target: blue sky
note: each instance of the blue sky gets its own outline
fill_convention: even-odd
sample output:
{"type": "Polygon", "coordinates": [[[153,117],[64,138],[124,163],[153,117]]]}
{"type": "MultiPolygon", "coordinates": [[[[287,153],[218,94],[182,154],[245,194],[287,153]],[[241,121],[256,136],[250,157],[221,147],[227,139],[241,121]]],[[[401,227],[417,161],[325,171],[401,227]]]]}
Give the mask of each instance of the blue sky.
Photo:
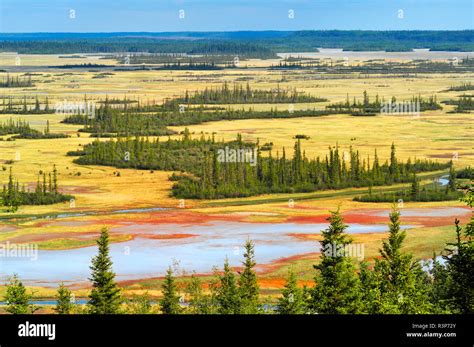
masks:
{"type": "Polygon", "coordinates": [[[159,32],[166,31],[225,31],[248,30],[354,29],[373,30],[447,30],[472,29],[474,25],[473,0],[115,0],[111,1],[101,0],[0,0],[0,32],[94,32],[139,31],[159,32]],[[70,10],[75,10],[75,19],[70,19],[70,10]],[[179,18],[179,10],[184,10],[184,19],[179,18]],[[294,19],[289,18],[289,10],[294,10],[294,19]],[[401,19],[399,10],[403,11],[401,19]]]}

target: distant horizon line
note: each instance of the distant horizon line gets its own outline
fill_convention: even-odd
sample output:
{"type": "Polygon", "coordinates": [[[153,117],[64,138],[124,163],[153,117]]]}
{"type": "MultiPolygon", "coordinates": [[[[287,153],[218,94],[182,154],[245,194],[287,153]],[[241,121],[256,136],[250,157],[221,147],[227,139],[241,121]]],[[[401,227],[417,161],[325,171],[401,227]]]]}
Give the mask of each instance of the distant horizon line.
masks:
{"type": "Polygon", "coordinates": [[[365,29],[307,29],[285,30],[270,29],[260,30],[197,30],[175,31],[48,31],[16,32],[6,32],[0,31],[0,35],[3,34],[115,34],[136,33],[159,34],[182,33],[229,33],[252,32],[258,33],[259,32],[320,32],[337,31],[346,32],[350,31],[373,32],[447,32],[474,31],[471,27],[470,29],[439,29],[435,30],[431,29],[405,29],[401,30],[397,29],[386,29],[382,30],[372,29],[369,30],[365,29]]]}

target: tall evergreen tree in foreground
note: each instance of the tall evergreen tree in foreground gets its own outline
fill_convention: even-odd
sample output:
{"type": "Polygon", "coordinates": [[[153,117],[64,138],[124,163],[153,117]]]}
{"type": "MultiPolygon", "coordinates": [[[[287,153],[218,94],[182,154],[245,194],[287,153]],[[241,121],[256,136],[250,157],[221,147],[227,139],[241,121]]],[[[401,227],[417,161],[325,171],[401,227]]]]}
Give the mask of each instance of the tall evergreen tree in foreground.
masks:
{"type": "MultiPolygon", "coordinates": [[[[451,297],[450,304],[455,313],[470,314],[474,313],[474,216],[472,216],[470,221],[463,229],[459,224],[459,220],[455,219],[456,235],[456,242],[448,244],[448,255],[444,257],[447,264],[447,270],[451,279],[449,286],[448,292],[451,297]]],[[[470,190],[463,199],[472,209],[473,206],[473,194],[470,190]]]]}
{"type": "Polygon", "coordinates": [[[9,313],[16,314],[31,314],[35,312],[38,308],[30,304],[30,302],[32,299],[32,294],[27,293],[27,291],[25,287],[16,274],[9,279],[9,282],[6,286],[6,293],[4,299],[6,306],[5,310],[9,313]]]}
{"type": "Polygon", "coordinates": [[[54,309],[54,311],[58,313],[59,314],[71,314],[73,310],[75,305],[74,305],[72,297],[72,292],[66,287],[65,287],[63,283],[60,283],[60,284],[57,291],[56,298],[57,303],[54,309]]]}
{"type": "MultiPolygon", "coordinates": [[[[454,242],[448,243],[443,256],[444,264],[438,261],[434,255],[433,260],[433,266],[430,272],[432,276],[432,285],[430,293],[431,300],[435,309],[433,313],[441,313],[470,314],[474,313],[474,244],[473,240],[474,232],[474,217],[471,217],[471,221],[462,229],[459,220],[455,219],[455,227],[456,237],[454,242]]],[[[465,202],[468,206],[472,207],[474,202],[472,191],[469,191],[461,200],[465,202]]]]}
{"type": "Polygon", "coordinates": [[[100,236],[97,241],[99,253],[92,260],[92,264],[90,268],[92,272],[90,279],[93,287],[89,297],[88,305],[90,314],[113,314],[120,313],[120,307],[122,300],[120,290],[115,281],[115,274],[112,269],[112,262],[109,253],[109,236],[107,228],[102,228],[100,236]]]}
{"type": "Polygon", "coordinates": [[[226,259],[224,265],[224,271],[222,275],[219,275],[219,279],[216,290],[216,302],[218,306],[218,312],[222,314],[239,314],[241,311],[241,303],[239,290],[236,279],[235,275],[232,271],[229,265],[228,259],[226,259]]]}
{"type": "Polygon", "coordinates": [[[251,240],[247,240],[245,244],[244,260],[243,262],[244,268],[239,279],[239,288],[241,304],[241,313],[246,314],[254,314],[259,312],[261,308],[259,301],[259,288],[256,273],[254,269],[255,265],[256,265],[254,253],[254,244],[251,240]]]}
{"type": "Polygon", "coordinates": [[[313,267],[319,271],[315,278],[316,284],[312,292],[310,307],[314,312],[324,314],[352,314],[360,312],[360,302],[361,298],[360,283],[356,273],[356,269],[351,260],[345,253],[346,246],[350,245],[352,241],[348,237],[345,230],[348,226],[343,223],[343,219],[338,209],[337,211],[333,211],[328,219],[330,224],[328,228],[322,232],[323,239],[321,242],[321,262],[313,267]]]}
{"type": "Polygon", "coordinates": [[[290,270],[288,279],[282,291],[282,297],[278,298],[277,312],[280,314],[302,314],[306,313],[306,305],[304,295],[304,289],[297,287],[297,278],[296,274],[290,270]]]}
{"type": "Polygon", "coordinates": [[[427,313],[431,310],[428,293],[428,281],[427,274],[423,271],[419,262],[413,260],[411,254],[403,254],[401,250],[406,236],[406,232],[400,229],[400,212],[394,208],[390,214],[389,234],[389,238],[384,241],[380,250],[381,259],[376,260],[374,269],[375,273],[374,275],[378,280],[381,301],[379,306],[373,308],[377,311],[368,313],[385,313],[406,314],[427,313]]]}
{"type": "Polygon", "coordinates": [[[160,304],[161,310],[163,314],[178,314],[182,312],[182,309],[180,305],[180,296],[178,295],[178,291],[175,278],[174,278],[172,269],[169,267],[166,274],[164,281],[162,285],[163,298],[160,300],[160,304]]]}

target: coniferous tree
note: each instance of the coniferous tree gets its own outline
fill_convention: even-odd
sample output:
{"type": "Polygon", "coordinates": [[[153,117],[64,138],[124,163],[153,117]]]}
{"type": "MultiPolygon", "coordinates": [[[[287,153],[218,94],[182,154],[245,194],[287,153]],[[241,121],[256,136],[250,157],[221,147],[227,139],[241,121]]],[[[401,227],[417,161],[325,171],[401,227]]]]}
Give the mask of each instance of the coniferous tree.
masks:
{"type": "Polygon", "coordinates": [[[328,219],[330,223],[329,227],[322,232],[323,239],[321,242],[321,262],[313,267],[319,272],[315,278],[316,283],[312,293],[310,307],[314,312],[324,314],[352,314],[360,312],[361,308],[361,296],[360,283],[356,273],[356,269],[351,260],[345,253],[345,248],[352,242],[344,231],[348,226],[343,223],[343,219],[338,209],[337,211],[333,211],[328,219]]]}
{"type": "Polygon", "coordinates": [[[56,165],[53,165],[53,192],[54,194],[58,194],[58,190],[57,177],[57,172],[56,165]]]}
{"type": "MultiPolygon", "coordinates": [[[[217,142],[202,135],[194,140],[186,132],[181,139],[164,141],[152,140],[137,137],[107,141],[95,141],[78,151],[70,152],[70,155],[80,155],[74,162],[83,165],[97,164],[110,166],[157,170],[167,170],[187,172],[195,176],[172,174],[170,179],[177,182],[173,185],[172,193],[175,197],[184,198],[211,199],[245,197],[259,194],[305,192],[327,189],[384,185],[392,183],[393,179],[388,161],[380,165],[377,157],[370,169],[369,159],[362,160],[359,151],[353,151],[349,166],[341,156],[338,147],[330,148],[326,160],[320,158],[308,159],[301,148],[300,139],[295,144],[293,158],[287,159],[284,151],[282,157],[270,155],[265,156],[261,154],[266,144],[260,148],[259,143],[247,144],[250,150],[256,152],[256,163],[225,161],[218,153],[225,147],[237,152],[243,146],[241,138],[230,142],[217,142]],[[130,160],[124,161],[123,157],[128,151],[130,160]],[[187,155],[191,151],[193,155],[187,155]]],[[[398,182],[411,182],[411,173],[440,170],[449,167],[449,163],[437,163],[429,160],[401,163],[394,157],[392,161],[395,164],[398,182]]],[[[391,195],[389,201],[394,201],[391,195]]]]}
{"type": "Polygon", "coordinates": [[[380,279],[380,295],[382,303],[380,307],[381,312],[375,313],[397,313],[404,314],[427,313],[431,310],[429,299],[427,283],[427,275],[423,271],[419,262],[413,260],[411,255],[402,253],[402,248],[406,235],[405,231],[401,230],[400,225],[400,213],[395,207],[390,214],[389,234],[389,238],[383,242],[380,252],[381,258],[376,260],[374,270],[380,279]]]}
{"type": "Polygon", "coordinates": [[[75,306],[73,302],[72,292],[66,287],[61,282],[57,290],[56,299],[57,302],[54,311],[58,313],[59,314],[71,314],[75,306]]]}
{"type": "Polygon", "coordinates": [[[360,278],[362,296],[361,300],[362,302],[361,313],[368,314],[373,314],[381,312],[387,311],[387,309],[381,307],[385,304],[382,299],[381,290],[380,292],[381,278],[380,273],[370,269],[369,265],[366,261],[360,262],[359,280],[360,278]]]}
{"type": "Polygon", "coordinates": [[[445,258],[449,275],[452,280],[449,285],[449,293],[451,297],[450,303],[452,308],[455,313],[470,314],[474,313],[474,247],[473,234],[474,217],[464,229],[459,224],[459,220],[455,220],[456,232],[456,242],[447,245],[452,247],[448,249],[449,253],[445,258]]]}
{"type": "Polygon", "coordinates": [[[256,274],[254,268],[256,264],[254,257],[254,244],[251,240],[247,240],[244,247],[245,248],[243,264],[244,268],[240,275],[239,282],[238,280],[241,304],[241,313],[248,314],[253,314],[258,313],[260,309],[259,298],[259,288],[256,274]]]}
{"type": "Polygon", "coordinates": [[[12,172],[12,168],[10,167],[8,183],[6,189],[4,186],[3,199],[3,204],[7,207],[7,211],[10,212],[16,212],[21,203],[17,189],[14,180],[12,172]]]}
{"type": "Polygon", "coordinates": [[[304,290],[298,287],[297,282],[297,278],[296,274],[292,271],[290,271],[287,281],[282,291],[282,296],[278,299],[277,312],[280,314],[305,314],[307,310],[305,300],[304,294],[304,290]]]}
{"type": "Polygon", "coordinates": [[[452,191],[456,191],[456,171],[455,173],[454,165],[451,165],[449,173],[449,181],[447,186],[447,190],[452,191]]]}
{"type": "Polygon", "coordinates": [[[230,267],[227,258],[224,263],[224,271],[222,275],[219,275],[219,280],[217,285],[216,294],[216,301],[218,308],[218,312],[222,314],[239,314],[241,311],[241,303],[239,289],[237,285],[237,281],[235,275],[232,271],[230,267]]]}
{"type": "MultiPolygon", "coordinates": [[[[455,220],[455,225],[456,237],[455,242],[448,243],[446,248],[447,254],[443,256],[446,265],[441,264],[434,259],[434,263],[431,272],[433,278],[432,282],[431,299],[437,313],[474,313],[474,244],[473,240],[474,232],[474,215],[463,229],[458,219],[455,220]]],[[[462,199],[468,206],[472,207],[474,203],[474,197],[472,191],[468,191],[462,199]]]]}
{"type": "Polygon", "coordinates": [[[420,184],[418,179],[415,173],[413,173],[413,177],[412,181],[410,194],[412,199],[415,201],[417,200],[420,194],[420,184]]]}
{"type": "Polygon", "coordinates": [[[98,249],[98,255],[93,258],[90,268],[92,271],[91,275],[92,289],[89,298],[88,306],[91,314],[113,314],[120,313],[120,308],[122,301],[121,292],[115,281],[115,274],[112,269],[112,261],[109,252],[109,236],[107,228],[103,228],[97,241],[98,249]]]}
{"type": "Polygon", "coordinates": [[[30,304],[30,302],[32,299],[33,295],[28,293],[25,287],[16,274],[14,274],[6,285],[6,291],[4,299],[6,306],[5,310],[9,313],[14,314],[31,314],[35,312],[38,308],[30,304]]]}
{"type": "Polygon", "coordinates": [[[178,314],[182,312],[182,309],[180,305],[180,296],[179,296],[175,278],[172,270],[170,266],[166,273],[166,275],[162,287],[163,298],[160,301],[160,307],[163,314],[178,314]]]}
{"type": "Polygon", "coordinates": [[[390,163],[389,170],[393,180],[396,182],[400,181],[399,180],[399,169],[398,162],[396,156],[395,146],[394,143],[392,143],[391,148],[390,163]]]}
{"type": "Polygon", "coordinates": [[[40,112],[40,103],[38,99],[38,96],[36,96],[35,101],[35,106],[34,110],[36,113],[40,112]]]}

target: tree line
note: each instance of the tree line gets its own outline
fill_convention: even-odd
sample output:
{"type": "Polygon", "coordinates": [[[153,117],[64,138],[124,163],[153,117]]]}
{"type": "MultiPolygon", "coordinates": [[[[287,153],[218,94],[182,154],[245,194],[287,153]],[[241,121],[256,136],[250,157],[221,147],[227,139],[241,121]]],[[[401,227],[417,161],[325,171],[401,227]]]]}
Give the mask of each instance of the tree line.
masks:
{"type": "Polygon", "coordinates": [[[213,62],[204,62],[196,63],[191,61],[185,62],[178,61],[178,62],[169,63],[165,63],[161,66],[154,69],[155,70],[213,70],[222,70],[225,68],[235,68],[237,67],[233,62],[227,63],[221,66],[213,62]]]}
{"type": "Polygon", "coordinates": [[[46,125],[43,131],[41,131],[31,128],[28,122],[20,119],[15,122],[11,117],[9,120],[4,122],[0,123],[0,136],[7,135],[14,135],[11,139],[44,139],[67,138],[68,135],[61,133],[50,133],[50,127],[49,120],[47,120],[46,125]]]}
{"type": "Polygon", "coordinates": [[[20,186],[20,184],[13,175],[11,166],[10,168],[8,180],[7,184],[3,184],[3,189],[0,196],[2,205],[6,207],[8,212],[16,212],[19,206],[26,205],[48,205],[68,201],[74,198],[70,195],[62,194],[58,189],[58,174],[55,164],[52,171],[48,173],[41,171],[38,173],[36,186],[34,191],[30,191],[24,184],[20,186]]]}
{"type": "Polygon", "coordinates": [[[469,91],[474,90],[474,85],[470,82],[465,82],[467,83],[461,83],[460,85],[454,86],[452,86],[446,90],[449,91],[469,91]]]}
{"type": "Polygon", "coordinates": [[[442,103],[444,103],[448,105],[454,105],[456,106],[453,111],[449,112],[452,113],[469,113],[469,112],[474,110],[474,100],[471,95],[462,95],[457,99],[451,100],[447,100],[442,103]]]}
{"type": "Polygon", "coordinates": [[[474,67],[472,58],[466,57],[461,60],[457,60],[456,63],[449,61],[413,60],[409,62],[391,62],[383,60],[381,61],[367,61],[362,64],[354,64],[347,60],[334,60],[306,59],[306,60],[294,58],[281,60],[278,64],[269,66],[269,70],[313,70],[319,73],[340,74],[353,74],[368,75],[370,74],[389,75],[393,76],[398,74],[406,76],[417,76],[417,74],[434,73],[451,73],[455,72],[459,73],[472,72],[474,67]]]}
{"type": "Polygon", "coordinates": [[[140,37],[131,37],[137,33],[52,33],[14,34],[8,33],[0,35],[0,51],[39,54],[109,53],[118,52],[179,53],[197,54],[236,55],[257,58],[277,58],[276,52],[306,52],[315,51],[319,48],[332,48],[336,47],[351,51],[408,51],[419,48],[428,48],[432,51],[459,51],[470,52],[474,51],[474,46],[472,42],[473,30],[447,31],[426,31],[422,30],[398,31],[329,30],[306,30],[299,31],[213,32],[148,33],[140,37]],[[164,35],[174,39],[163,39],[164,35]]]}
{"type": "Polygon", "coordinates": [[[0,113],[9,114],[46,114],[53,113],[55,110],[49,107],[49,100],[47,96],[44,101],[39,99],[37,95],[32,105],[28,100],[26,96],[23,97],[21,102],[19,101],[14,101],[13,96],[4,97],[6,96],[2,97],[3,101],[1,105],[0,113]],[[33,105],[33,107],[30,106],[33,105]]]}
{"type": "Polygon", "coordinates": [[[441,170],[449,168],[451,164],[418,159],[402,162],[397,159],[395,145],[391,146],[390,160],[381,163],[376,150],[373,157],[363,158],[359,151],[350,147],[348,151],[341,151],[337,145],[329,148],[328,153],[324,158],[309,159],[302,148],[300,138],[295,142],[292,159],[287,158],[285,149],[274,156],[270,150],[268,157],[262,157],[259,143],[244,143],[239,134],[235,141],[219,142],[212,137],[206,138],[203,133],[200,138],[193,138],[186,128],[184,133],[180,139],[161,141],[157,139],[152,140],[140,137],[103,141],[95,141],[83,147],[81,151],[70,152],[69,155],[79,156],[74,162],[83,165],[103,165],[124,168],[179,171],[169,178],[176,181],[171,194],[180,198],[214,199],[233,197],[242,197],[270,193],[283,193],[306,192],[327,189],[389,185],[396,183],[410,182],[413,173],[441,170]],[[219,160],[219,153],[226,149],[235,153],[244,149],[252,155],[255,165],[248,160],[219,160]]]}
{"type": "Polygon", "coordinates": [[[457,189],[456,178],[456,173],[454,167],[451,165],[448,182],[445,188],[441,188],[437,182],[431,185],[420,187],[420,181],[414,172],[410,188],[394,192],[387,192],[373,193],[371,186],[368,194],[354,197],[354,201],[367,202],[395,202],[399,201],[404,202],[411,202],[415,201],[420,202],[457,200],[462,196],[462,192],[457,189]]]}
{"type": "MultiPolygon", "coordinates": [[[[362,158],[358,150],[354,150],[351,145],[348,152],[341,152],[338,146],[328,148],[329,153],[323,158],[307,159],[299,139],[294,144],[293,158],[287,160],[284,148],[281,155],[277,152],[274,158],[271,151],[268,157],[262,157],[258,148],[256,148],[256,165],[252,166],[245,162],[234,163],[230,162],[220,163],[216,151],[208,155],[201,164],[201,170],[193,172],[197,178],[186,175],[178,175],[171,178],[178,180],[172,189],[173,195],[182,198],[211,199],[242,197],[273,193],[286,193],[309,192],[330,189],[340,189],[352,187],[367,187],[409,182],[413,173],[439,170],[449,167],[450,163],[439,163],[428,160],[422,160],[418,159],[413,162],[409,159],[404,163],[397,159],[395,151],[395,144],[391,146],[390,160],[381,163],[375,150],[373,158],[362,158]]],[[[243,146],[238,138],[239,148],[243,146]]]]}
{"type": "Polygon", "coordinates": [[[7,74],[7,76],[0,81],[0,88],[15,88],[30,87],[34,86],[34,85],[31,79],[31,75],[26,78],[21,77],[17,74],[16,78],[7,74]]]}
{"type": "MultiPolygon", "coordinates": [[[[134,107],[128,107],[115,108],[108,104],[104,104],[95,110],[95,115],[77,114],[70,115],[64,118],[63,122],[69,124],[80,124],[85,126],[78,131],[95,134],[99,137],[107,137],[137,135],[147,135],[151,136],[168,135],[175,134],[172,130],[165,128],[168,126],[173,126],[194,125],[212,121],[227,120],[254,119],[291,118],[306,117],[318,117],[337,113],[329,110],[304,109],[306,110],[279,110],[273,107],[269,110],[257,111],[252,108],[244,109],[229,109],[223,110],[201,106],[200,107],[184,109],[180,111],[170,104],[162,107],[150,106],[140,105],[141,109],[138,113],[134,107]],[[148,111],[157,110],[155,114],[142,114],[144,108],[148,111]],[[165,108],[172,109],[167,111],[165,108]]],[[[173,104],[179,108],[180,104],[173,104]]]]}
{"type": "Polygon", "coordinates": [[[160,40],[142,37],[138,38],[125,37],[111,38],[65,39],[41,40],[30,39],[26,40],[16,40],[0,39],[0,51],[13,51],[22,54],[63,54],[86,53],[121,53],[125,52],[136,53],[140,52],[155,53],[183,53],[193,55],[230,55],[248,58],[266,59],[277,57],[275,53],[267,47],[247,41],[248,42],[234,42],[227,40],[217,40],[213,41],[189,39],[179,40],[160,40]]]}
{"type": "MultiPolygon", "coordinates": [[[[419,105],[419,109],[415,109],[415,107],[405,110],[399,108],[396,113],[419,112],[430,110],[437,110],[442,109],[441,105],[437,102],[436,96],[431,96],[427,99],[420,96],[413,96],[409,101],[398,101],[394,95],[388,102],[384,98],[380,98],[378,94],[376,95],[374,100],[372,102],[368,93],[364,90],[362,100],[358,100],[354,97],[352,101],[349,99],[349,95],[346,96],[345,102],[336,103],[326,106],[327,109],[340,113],[363,114],[377,114],[382,112],[384,106],[389,105],[394,106],[399,102],[403,104],[409,104],[414,106],[419,105]]],[[[392,109],[387,107],[386,113],[392,113],[392,109]]]]}
{"type": "MultiPolygon", "coordinates": [[[[95,111],[93,115],[81,113],[68,115],[62,123],[85,125],[78,131],[91,133],[98,137],[107,137],[141,135],[157,136],[174,134],[172,130],[165,128],[169,126],[180,126],[200,124],[206,122],[224,120],[288,118],[309,117],[318,117],[332,114],[345,113],[357,116],[374,115],[382,112],[386,102],[377,96],[373,102],[365,90],[362,102],[354,98],[351,104],[347,95],[346,102],[327,105],[325,110],[309,109],[295,110],[287,106],[283,111],[274,106],[270,110],[256,111],[251,107],[247,109],[223,109],[219,107],[205,106],[205,104],[254,103],[282,103],[317,102],[326,100],[321,98],[307,95],[299,92],[295,89],[253,90],[248,84],[246,88],[236,85],[231,88],[225,83],[221,88],[198,91],[191,95],[187,90],[183,97],[167,100],[162,104],[133,102],[127,99],[117,100],[106,98],[95,111]],[[190,107],[197,104],[199,107],[190,107]]],[[[417,96],[408,101],[413,105],[419,105],[419,109],[410,109],[409,112],[418,112],[437,109],[441,108],[434,96],[427,99],[417,96]]],[[[395,105],[397,99],[393,96],[390,103],[395,105]]],[[[393,112],[390,108],[387,112],[393,112]]],[[[399,112],[405,112],[402,108],[399,112]]]]}
{"type": "MultiPolygon", "coordinates": [[[[235,55],[197,55],[195,56],[175,53],[161,54],[141,54],[139,53],[135,54],[122,55],[118,55],[111,57],[105,57],[102,59],[117,59],[119,63],[124,64],[175,64],[179,62],[184,65],[199,64],[203,63],[217,65],[230,66],[234,65],[235,60],[235,55]]],[[[247,59],[243,57],[241,60],[239,57],[239,61],[247,59]]]]}
{"type": "Polygon", "coordinates": [[[252,89],[248,82],[245,88],[241,85],[235,83],[231,89],[226,81],[221,87],[211,88],[206,88],[200,91],[194,91],[194,93],[190,93],[186,89],[185,96],[168,101],[168,103],[189,104],[233,104],[256,103],[301,103],[320,102],[327,101],[327,99],[311,96],[303,92],[299,92],[296,88],[282,88],[278,85],[276,89],[268,90],[252,89]]]}

